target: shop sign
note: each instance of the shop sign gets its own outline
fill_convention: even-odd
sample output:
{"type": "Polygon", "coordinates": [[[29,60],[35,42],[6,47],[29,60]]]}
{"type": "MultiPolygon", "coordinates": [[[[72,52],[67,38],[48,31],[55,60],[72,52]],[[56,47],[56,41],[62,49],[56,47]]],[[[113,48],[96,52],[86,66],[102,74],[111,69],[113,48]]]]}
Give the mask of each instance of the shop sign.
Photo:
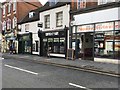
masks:
{"type": "Polygon", "coordinates": [[[95,25],[95,31],[101,31],[114,30],[114,23],[113,22],[110,22],[106,23],[100,23],[95,25]]]}
{"type": "Polygon", "coordinates": [[[77,32],[93,32],[94,30],[94,25],[85,25],[83,26],[78,26],[77,28],[77,32]]]}
{"type": "Polygon", "coordinates": [[[45,34],[46,36],[50,36],[59,35],[59,33],[57,32],[50,32],[45,34]]]}
{"type": "Polygon", "coordinates": [[[116,21],[115,24],[115,30],[120,30],[120,21],[116,21]]]}

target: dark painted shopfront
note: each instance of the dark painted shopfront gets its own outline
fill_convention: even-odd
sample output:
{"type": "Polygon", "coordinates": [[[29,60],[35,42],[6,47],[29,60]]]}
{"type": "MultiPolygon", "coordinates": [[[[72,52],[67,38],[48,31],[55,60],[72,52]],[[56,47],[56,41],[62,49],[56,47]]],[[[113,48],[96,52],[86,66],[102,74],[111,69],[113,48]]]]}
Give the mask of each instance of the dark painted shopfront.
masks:
{"type": "Polygon", "coordinates": [[[37,32],[40,33],[38,35],[40,39],[40,56],[48,56],[51,55],[49,56],[53,55],[57,57],[59,57],[59,55],[64,55],[62,56],[66,57],[67,43],[67,27],[66,29],[53,31],[49,31],[45,32],[41,31],[37,32]]]}
{"type": "Polygon", "coordinates": [[[73,26],[72,28],[73,30],[73,34],[71,34],[71,39],[72,37],[71,43],[71,47],[76,50],[75,51],[76,58],[81,58],[85,60],[85,59],[88,60],[94,60],[94,57],[103,58],[109,58],[120,59],[120,21],[117,20],[117,21],[102,22],[98,23],[82,25],[73,26]]]}
{"type": "Polygon", "coordinates": [[[18,34],[18,53],[21,54],[32,54],[32,33],[27,33],[23,34],[18,34]]]}

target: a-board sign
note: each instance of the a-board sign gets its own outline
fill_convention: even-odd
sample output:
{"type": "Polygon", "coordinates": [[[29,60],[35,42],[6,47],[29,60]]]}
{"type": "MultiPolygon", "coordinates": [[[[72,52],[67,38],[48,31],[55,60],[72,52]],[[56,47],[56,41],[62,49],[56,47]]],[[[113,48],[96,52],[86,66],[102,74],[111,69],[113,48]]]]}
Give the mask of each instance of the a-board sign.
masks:
{"type": "Polygon", "coordinates": [[[68,49],[67,52],[67,61],[69,59],[74,60],[74,49],[68,49]]]}

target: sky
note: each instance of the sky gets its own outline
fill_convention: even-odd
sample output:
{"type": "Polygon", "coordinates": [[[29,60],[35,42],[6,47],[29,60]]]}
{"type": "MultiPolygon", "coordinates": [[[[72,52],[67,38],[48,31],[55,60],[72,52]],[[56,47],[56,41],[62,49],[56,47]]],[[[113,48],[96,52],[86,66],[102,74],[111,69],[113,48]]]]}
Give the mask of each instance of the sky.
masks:
{"type": "MultiPolygon", "coordinates": [[[[43,5],[49,0],[39,0],[43,5]]],[[[0,0],[0,2],[4,2],[6,0],[0,0]]],[[[35,0],[33,0],[33,1],[34,1],[35,0]]]]}

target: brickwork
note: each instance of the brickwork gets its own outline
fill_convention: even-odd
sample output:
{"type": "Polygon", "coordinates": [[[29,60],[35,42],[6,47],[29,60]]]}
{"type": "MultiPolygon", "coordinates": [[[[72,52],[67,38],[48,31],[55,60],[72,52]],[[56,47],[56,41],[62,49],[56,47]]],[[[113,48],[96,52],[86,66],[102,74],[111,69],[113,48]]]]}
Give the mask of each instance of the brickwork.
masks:
{"type": "Polygon", "coordinates": [[[8,0],[2,3],[2,5],[3,7],[1,15],[2,13],[2,24],[5,20],[6,23],[10,23],[8,22],[6,21],[9,19],[11,20],[11,24],[10,24],[11,28],[9,29],[7,28],[7,24],[5,25],[6,27],[5,31],[5,35],[2,36],[3,43],[2,41],[2,43],[4,47],[1,48],[3,49],[2,52],[6,52],[8,50],[9,52],[9,44],[11,40],[12,39],[14,40],[15,44],[16,51],[18,47],[17,42],[17,40],[13,39],[14,38],[18,37],[17,36],[17,34],[19,30],[17,27],[18,27],[17,23],[21,21],[29,12],[29,11],[39,8],[37,7],[41,7],[43,5],[38,1],[40,0],[34,0],[34,2],[30,1],[31,0],[27,0],[27,2],[26,2],[23,0],[19,0],[19,2],[16,2],[16,10],[13,10],[13,4],[15,3],[10,1],[12,0],[8,0]],[[16,25],[13,25],[14,18],[16,18],[16,25]],[[10,10],[10,12],[8,12],[9,4],[11,5],[10,10]],[[5,13],[3,16],[4,9],[3,11],[4,7],[5,5],[5,13]]]}

